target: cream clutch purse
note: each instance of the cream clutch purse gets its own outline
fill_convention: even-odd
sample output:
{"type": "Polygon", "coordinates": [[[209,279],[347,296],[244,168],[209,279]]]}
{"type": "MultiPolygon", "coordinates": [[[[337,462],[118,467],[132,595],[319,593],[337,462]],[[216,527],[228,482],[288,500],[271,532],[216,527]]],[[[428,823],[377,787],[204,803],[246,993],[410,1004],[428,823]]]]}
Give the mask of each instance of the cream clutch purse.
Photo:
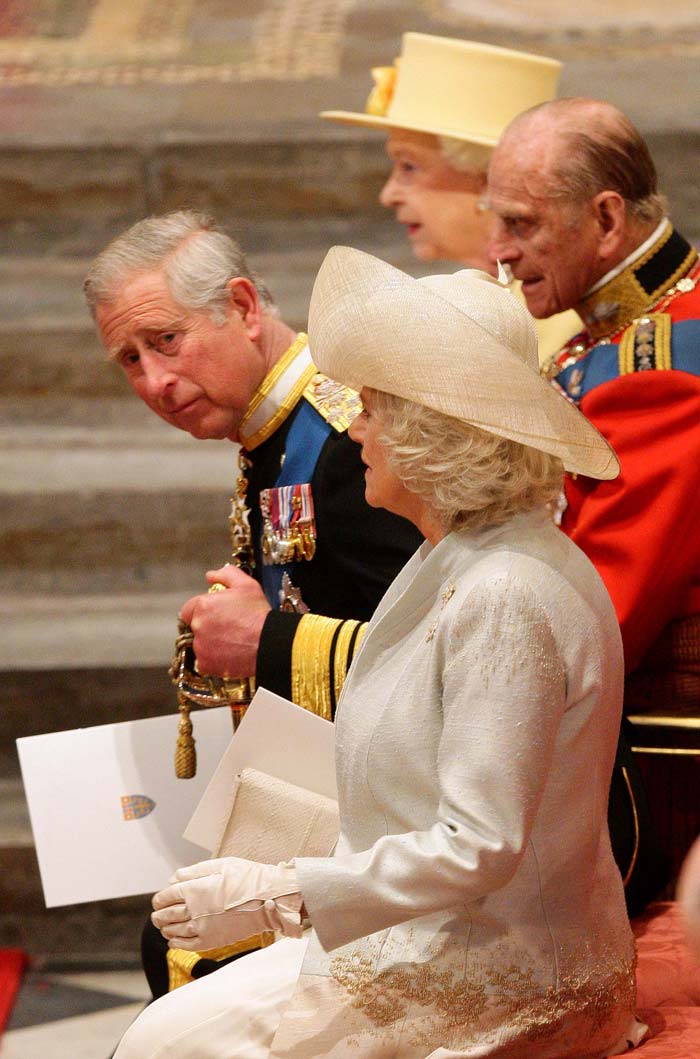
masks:
{"type": "Polygon", "coordinates": [[[336,801],[251,768],[244,768],[238,776],[233,794],[232,808],[218,847],[211,854],[215,857],[234,856],[271,864],[290,860],[297,856],[329,856],[338,837],[339,825],[338,806],[336,801]]]}

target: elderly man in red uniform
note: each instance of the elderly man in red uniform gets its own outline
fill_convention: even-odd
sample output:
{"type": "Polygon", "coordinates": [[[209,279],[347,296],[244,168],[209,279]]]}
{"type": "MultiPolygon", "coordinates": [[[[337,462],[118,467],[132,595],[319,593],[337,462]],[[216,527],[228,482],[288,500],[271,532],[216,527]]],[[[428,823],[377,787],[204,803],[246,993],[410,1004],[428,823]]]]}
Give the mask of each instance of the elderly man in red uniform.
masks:
{"type": "Polygon", "coordinates": [[[589,99],[563,99],[536,107],[512,121],[494,154],[489,175],[489,204],[496,218],[490,249],[493,258],[511,266],[535,318],[575,307],[586,327],[551,360],[549,374],[567,397],[576,403],[612,444],[620,458],[622,473],[615,483],[597,483],[582,477],[568,479],[561,526],[593,560],[613,599],[623,633],[627,671],[626,710],[674,713],[696,712],[700,696],[700,270],[697,253],[668,220],[653,163],[644,140],[628,119],[612,105],[589,99]]]}
{"type": "Polygon", "coordinates": [[[623,634],[628,674],[637,671],[668,625],[689,629],[700,612],[700,306],[698,254],[667,220],[651,157],[638,131],[610,104],[584,99],[563,99],[536,108],[511,123],[493,157],[488,201],[498,220],[490,251],[519,277],[530,311],[539,318],[574,306],[587,326],[554,358],[549,371],[553,379],[607,437],[620,457],[623,472],[617,482],[597,484],[584,478],[568,479],[562,527],[592,557],[615,603],[623,634]]]}

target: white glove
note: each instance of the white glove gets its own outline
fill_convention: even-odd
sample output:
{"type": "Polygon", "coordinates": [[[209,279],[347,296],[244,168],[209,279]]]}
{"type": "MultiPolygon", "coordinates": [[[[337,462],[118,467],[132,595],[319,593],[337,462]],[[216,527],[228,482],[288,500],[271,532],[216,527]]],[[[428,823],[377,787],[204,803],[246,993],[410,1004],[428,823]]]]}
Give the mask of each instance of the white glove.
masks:
{"type": "Polygon", "coordinates": [[[154,895],[152,921],[172,947],[200,951],[232,944],[266,930],[275,930],[292,937],[302,937],[301,910],[303,902],[293,865],[282,864],[275,866],[233,857],[227,857],[203,862],[177,870],[169,881],[171,885],[154,895]]]}

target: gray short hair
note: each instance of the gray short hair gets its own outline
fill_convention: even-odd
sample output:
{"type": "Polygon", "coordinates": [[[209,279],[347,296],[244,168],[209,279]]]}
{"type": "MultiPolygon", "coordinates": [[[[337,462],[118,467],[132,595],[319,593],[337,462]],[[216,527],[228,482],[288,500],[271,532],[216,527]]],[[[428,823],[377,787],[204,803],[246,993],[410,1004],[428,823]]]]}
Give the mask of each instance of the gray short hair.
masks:
{"type": "Polygon", "coordinates": [[[381,423],[381,439],[386,444],[388,462],[405,487],[425,501],[446,530],[463,528],[473,530],[502,524],[519,512],[525,512],[553,501],[562,489],[563,464],[559,458],[518,442],[492,434],[475,426],[387,393],[373,391],[373,411],[381,423]]]}
{"type": "Polygon", "coordinates": [[[125,282],[137,274],[163,268],[172,297],[185,308],[208,311],[219,324],[225,318],[228,301],[227,283],[234,277],[244,277],[253,282],[264,308],[272,307],[272,298],[267,287],[250,266],[240,245],[207,214],[185,210],[147,218],[135,224],[111,242],[94,261],[84,282],[84,292],[93,317],[99,304],[113,300],[125,282]]]}
{"type": "Polygon", "coordinates": [[[442,154],[453,168],[461,172],[469,172],[477,176],[482,177],[485,184],[493,148],[446,136],[439,136],[438,138],[442,154]]]}
{"type": "Polygon", "coordinates": [[[516,118],[510,127],[514,127],[533,118],[554,118],[560,141],[550,175],[551,195],[568,198],[579,206],[602,191],[615,191],[625,200],[628,215],[633,221],[645,224],[658,224],[669,208],[665,197],[659,193],[657,172],[647,144],[639,131],[625,114],[612,105],[601,101],[572,97],[547,102],[529,110],[516,118]]]}

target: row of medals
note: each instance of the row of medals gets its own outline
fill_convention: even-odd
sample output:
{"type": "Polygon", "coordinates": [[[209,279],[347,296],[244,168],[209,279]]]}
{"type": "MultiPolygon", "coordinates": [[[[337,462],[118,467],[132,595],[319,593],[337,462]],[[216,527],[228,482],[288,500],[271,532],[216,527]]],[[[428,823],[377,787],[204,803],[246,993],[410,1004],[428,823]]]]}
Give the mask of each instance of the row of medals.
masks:
{"type": "Polygon", "coordinates": [[[284,531],[273,529],[271,523],[265,522],[263,530],[262,543],[263,562],[267,565],[279,564],[283,565],[304,560],[311,560],[315,554],[316,542],[313,530],[308,523],[296,523],[284,531]]]}
{"type": "MultiPolygon", "coordinates": [[[[316,550],[316,540],[313,526],[310,522],[298,520],[283,528],[274,528],[270,517],[269,508],[261,494],[261,507],[263,515],[263,529],[261,546],[263,561],[266,565],[281,565],[312,559],[316,550]]],[[[293,509],[298,511],[301,507],[301,497],[293,496],[291,501],[293,509]]]]}

